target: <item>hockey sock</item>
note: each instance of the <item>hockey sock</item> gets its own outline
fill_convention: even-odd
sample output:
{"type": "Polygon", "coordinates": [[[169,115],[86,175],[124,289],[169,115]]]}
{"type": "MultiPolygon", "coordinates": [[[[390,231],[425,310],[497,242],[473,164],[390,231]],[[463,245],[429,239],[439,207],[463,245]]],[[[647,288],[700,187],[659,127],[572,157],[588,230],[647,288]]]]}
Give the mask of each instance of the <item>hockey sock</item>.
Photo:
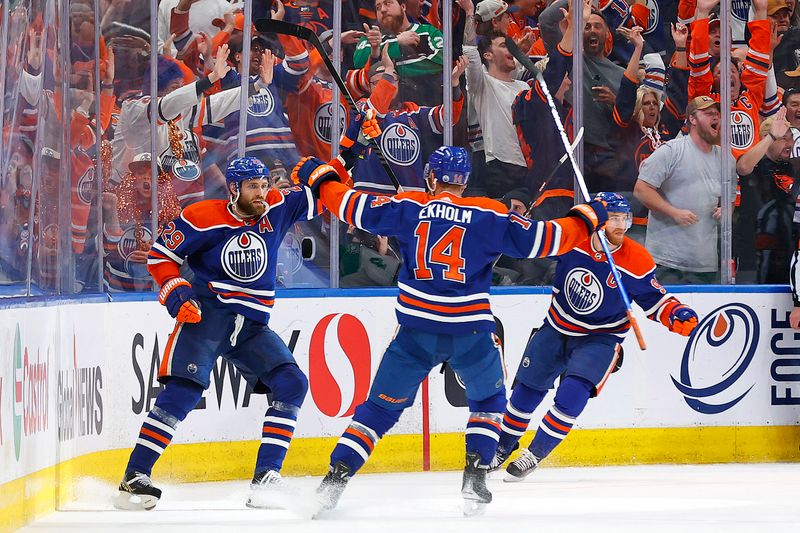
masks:
{"type": "Polygon", "coordinates": [[[262,438],[257,457],[255,471],[273,470],[280,471],[291,441],[296,424],[297,416],[306,394],[308,387],[308,382],[305,376],[295,364],[285,364],[274,369],[263,379],[272,390],[273,402],[266,412],[262,429],[262,438]]]}
{"type": "Polygon", "coordinates": [[[586,405],[594,385],[583,378],[569,375],[562,380],[557,390],[554,405],[543,418],[531,444],[529,448],[534,455],[542,459],[551,453],[554,448],[564,440],[574,424],[578,415],[582,412],[586,405]]]}
{"type": "Polygon", "coordinates": [[[542,391],[531,388],[518,381],[507,404],[501,425],[502,431],[498,445],[499,448],[506,452],[510,451],[518,440],[522,437],[530,422],[533,412],[540,403],[546,394],[546,391],[542,391]]]}
{"type": "Polygon", "coordinates": [[[180,378],[171,378],[164,389],[159,393],[154,406],[148,414],[141,427],[137,441],[126,468],[126,472],[135,471],[150,475],[154,465],[171,441],[177,426],[197,404],[204,390],[202,386],[194,382],[180,378]]]}
{"type": "Polygon", "coordinates": [[[500,421],[502,417],[501,412],[506,402],[504,389],[489,397],[480,401],[468,400],[470,413],[465,433],[466,452],[477,452],[481,458],[481,465],[488,465],[494,458],[501,430],[500,421]]]}
{"type": "Polygon", "coordinates": [[[352,421],[340,438],[331,454],[330,463],[332,465],[341,460],[351,469],[351,475],[356,473],[368,459],[378,441],[398,420],[402,412],[401,410],[390,410],[383,408],[368,400],[356,408],[352,421]]]}

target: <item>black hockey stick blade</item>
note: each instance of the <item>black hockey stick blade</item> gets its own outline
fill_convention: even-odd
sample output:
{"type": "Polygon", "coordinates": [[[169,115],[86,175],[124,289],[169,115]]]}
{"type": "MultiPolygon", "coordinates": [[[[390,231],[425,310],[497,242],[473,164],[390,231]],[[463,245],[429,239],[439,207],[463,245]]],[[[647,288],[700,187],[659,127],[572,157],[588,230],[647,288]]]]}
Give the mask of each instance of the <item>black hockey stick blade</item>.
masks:
{"type": "MultiPolygon", "coordinates": [[[[263,18],[254,22],[257,31],[264,33],[274,33],[292,36],[310,43],[317,51],[349,107],[354,114],[358,114],[359,110],[343,79],[326,52],[314,31],[306,27],[279,20],[263,18]]],[[[392,183],[398,192],[403,192],[403,188],[385,156],[377,139],[370,139],[372,147],[381,165],[384,169],[392,183]]]]}
{"type": "Polygon", "coordinates": [[[526,54],[522,52],[514,41],[510,37],[506,37],[505,42],[507,48],[514,58],[528,71],[535,76],[540,74],[539,70],[526,54]]]}

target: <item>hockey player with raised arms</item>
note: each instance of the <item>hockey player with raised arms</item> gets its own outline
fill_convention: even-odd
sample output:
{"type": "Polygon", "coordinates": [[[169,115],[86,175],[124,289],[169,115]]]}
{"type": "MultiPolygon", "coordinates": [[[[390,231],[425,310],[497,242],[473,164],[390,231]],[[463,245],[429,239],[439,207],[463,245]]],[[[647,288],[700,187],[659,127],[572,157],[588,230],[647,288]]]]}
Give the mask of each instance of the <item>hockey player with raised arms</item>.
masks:
{"type": "MultiPolygon", "coordinates": [[[[403,410],[412,405],[419,385],[434,367],[447,361],[465,383],[470,413],[466,430],[466,462],[461,493],[465,501],[464,514],[477,514],[493,499],[485,484],[485,474],[495,452],[505,400],[504,371],[498,345],[494,336],[495,324],[489,301],[492,266],[500,254],[522,257],[544,257],[567,252],[605,222],[606,213],[601,201],[575,206],[566,217],[537,223],[508,212],[504,205],[487,198],[462,198],[471,170],[469,154],[461,147],[442,146],[433,152],[426,166],[425,177],[431,192],[409,192],[391,196],[375,196],[346,187],[349,176],[340,159],[326,163],[310,157],[297,164],[292,175],[312,190],[332,212],[349,224],[371,233],[397,237],[403,260],[398,283],[400,289],[396,307],[399,330],[383,356],[366,402],[357,407],[353,419],[331,454],[329,471],[317,491],[323,509],[333,509],[349,480],[368,459],[377,442],[397,422],[403,410]]],[[[380,131],[375,119],[361,117],[352,122],[351,130],[363,119],[363,131],[372,138],[380,131]]]]}
{"type": "MultiPolygon", "coordinates": [[[[506,481],[520,481],[533,471],[567,435],[592,395],[599,393],[609,376],[620,361],[621,344],[630,326],[625,307],[600,245],[599,238],[596,234],[557,259],[552,300],[544,325],[529,340],[516,376],[516,383],[503,416],[502,431],[491,470],[498,469],[516,448],[530,421],[533,413],[557,378],[561,376],[554,404],[543,418],[532,442],[515,461],[508,465],[506,481]]],[[[645,248],[625,235],[632,222],[631,208],[626,199],[618,193],[598,193],[596,199],[605,203],[609,215],[605,230],[611,251],[629,295],[645,312],[650,319],[660,322],[671,331],[684,336],[690,335],[698,323],[697,314],[666,291],[655,279],[655,263],[645,248]]]]}
{"type": "Polygon", "coordinates": [[[306,395],[308,382],[286,345],[268,325],[275,294],[278,249],[287,231],[299,220],[309,220],[321,213],[321,207],[305,186],[280,190],[274,188],[267,167],[255,157],[244,157],[231,162],[225,173],[230,199],[201,201],[184,209],[179,217],[166,225],[149,252],[148,269],[161,288],[158,299],[177,322],[166,346],[159,371],[159,381],[165,385],[143,423],[120,485],[115,505],[124,509],[152,509],[161,496],[161,491],[153,486],[150,477],[152,468],[172,439],[179,424],[196,405],[210,384],[210,374],[218,356],[233,363],[256,394],[272,392],[272,401],[266,411],[251,489],[255,491],[247,502],[250,507],[266,506],[256,492],[280,486],[280,470],[292,437],[298,412],[306,395]],[[191,283],[181,276],[180,267],[186,263],[195,275],[191,283]]]}

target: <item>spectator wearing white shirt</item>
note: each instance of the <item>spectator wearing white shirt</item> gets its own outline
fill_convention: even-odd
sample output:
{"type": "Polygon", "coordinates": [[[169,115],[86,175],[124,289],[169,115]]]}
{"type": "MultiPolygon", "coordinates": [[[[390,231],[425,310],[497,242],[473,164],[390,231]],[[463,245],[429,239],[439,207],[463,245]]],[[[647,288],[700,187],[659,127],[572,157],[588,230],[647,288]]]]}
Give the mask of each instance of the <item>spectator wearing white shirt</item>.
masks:
{"type": "MultiPolygon", "coordinates": [[[[468,90],[482,129],[486,164],[485,174],[479,177],[486,193],[491,197],[501,197],[511,190],[526,187],[527,168],[512,118],[512,104],[519,93],[529,88],[528,84],[514,78],[517,66],[513,57],[506,47],[504,34],[494,30],[482,37],[476,48],[475,25],[469,19],[465,29],[464,52],[470,62],[466,72],[468,90]]],[[[474,12],[472,1],[462,0],[460,4],[470,19],[474,12]]]]}

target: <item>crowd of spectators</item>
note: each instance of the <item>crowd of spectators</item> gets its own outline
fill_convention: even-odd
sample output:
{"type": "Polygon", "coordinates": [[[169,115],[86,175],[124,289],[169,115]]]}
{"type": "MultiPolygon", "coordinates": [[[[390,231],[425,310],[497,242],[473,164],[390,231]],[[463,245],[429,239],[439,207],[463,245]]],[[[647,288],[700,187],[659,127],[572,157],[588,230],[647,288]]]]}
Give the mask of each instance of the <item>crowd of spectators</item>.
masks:
{"type": "MultiPolygon", "coordinates": [[[[789,259],[797,244],[800,131],[800,17],[794,0],[740,0],[729,15],[732,49],[729,73],[722,77],[719,0],[454,0],[449,14],[438,0],[345,0],[341,2],[341,72],[359,107],[376,111],[383,133],[379,142],[390,166],[406,190],[424,190],[423,169],[429,153],[443,143],[445,129],[452,124],[454,143],[469,147],[474,167],[467,194],[497,198],[518,214],[541,219],[563,215],[575,200],[574,176],[541,84],[512,56],[507,39],[536,63],[570,139],[583,138],[583,171],[590,192],[618,191],[631,201],[635,213],[629,236],[645,244],[657,262],[659,279],[667,284],[720,282],[720,223],[723,203],[733,210],[733,271],[738,282],[787,283],[789,259]],[[730,79],[730,149],[721,147],[720,79],[730,79]],[[575,31],[582,36],[583,56],[572,55],[575,31]],[[573,62],[579,61],[581,93],[574,91],[573,62]],[[582,131],[574,130],[576,104],[581,103],[582,131]],[[445,50],[452,51],[452,71],[444,72],[445,50]],[[451,17],[452,37],[443,37],[445,17],[451,17]],[[445,107],[443,85],[448,78],[452,92],[445,107]],[[578,9],[583,27],[573,28],[578,9]]],[[[333,82],[316,48],[291,36],[252,32],[246,64],[243,3],[232,0],[161,0],[158,5],[156,47],[152,48],[150,0],[69,0],[68,13],[56,0],[11,0],[3,12],[5,65],[0,178],[0,284],[9,285],[31,279],[42,291],[150,291],[145,255],[156,231],[194,201],[226,198],[224,169],[241,148],[266,162],[278,187],[292,187],[286,176],[302,155],[331,158],[335,129],[344,133],[353,116],[344,101],[333,102],[333,82]],[[241,112],[242,91],[246,91],[247,113],[241,112]]],[[[286,286],[326,286],[331,234],[337,227],[341,286],[392,285],[401,261],[392,240],[333,223],[328,214],[291,231],[282,250],[280,279],[286,286]]],[[[276,18],[313,28],[332,57],[334,0],[253,0],[253,19],[276,18]]],[[[549,261],[500,259],[495,269],[496,284],[548,284],[554,268],[549,261]]],[[[374,152],[370,151],[352,169],[355,187],[369,192],[392,193],[395,189],[374,152]]]]}

